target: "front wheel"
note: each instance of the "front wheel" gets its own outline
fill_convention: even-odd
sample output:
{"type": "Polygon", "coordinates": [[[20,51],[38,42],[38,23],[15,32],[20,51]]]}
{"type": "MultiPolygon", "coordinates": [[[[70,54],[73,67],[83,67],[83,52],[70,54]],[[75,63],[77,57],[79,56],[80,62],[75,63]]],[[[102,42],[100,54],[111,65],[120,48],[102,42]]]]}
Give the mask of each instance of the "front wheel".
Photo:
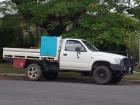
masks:
{"type": "Polygon", "coordinates": [[[29,66],[28,64],[26,75],[29,80],[36,81],[40,80],[42,76],[42,71],[41,67],[37,64],[30,64],[29,66]]]}
{"type": "Polygon", "coordinates": [[[93,76],[95,83],[102,85],[104,85],[110,83],[110,82],[112,79],[112,75],[111,71],[108,67],[104,66],[100,66],[96,68],[93,72],[93,76]]]}

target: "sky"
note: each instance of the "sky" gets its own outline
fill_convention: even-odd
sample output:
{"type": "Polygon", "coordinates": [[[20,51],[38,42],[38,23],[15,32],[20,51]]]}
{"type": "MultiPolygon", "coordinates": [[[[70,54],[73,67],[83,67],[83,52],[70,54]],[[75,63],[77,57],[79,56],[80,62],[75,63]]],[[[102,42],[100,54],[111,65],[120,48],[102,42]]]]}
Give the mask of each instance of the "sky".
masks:
{"type": "Polygon", "coordinates": [[[1,1],[6,1],[4,0],[0,0],[1,1]]]}

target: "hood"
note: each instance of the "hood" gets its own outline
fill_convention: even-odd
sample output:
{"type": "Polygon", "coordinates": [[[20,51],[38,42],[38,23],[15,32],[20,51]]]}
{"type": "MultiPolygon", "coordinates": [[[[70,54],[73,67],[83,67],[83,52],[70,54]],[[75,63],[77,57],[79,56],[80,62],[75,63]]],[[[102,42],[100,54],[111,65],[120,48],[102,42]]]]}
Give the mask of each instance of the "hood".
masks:
{"type": "Polygon", "coordinates": [[[122,59],[127,57],[122,55],[110,53],[104,52],[94,52],[94,56],[99,56],[112,58],[119,58],[122,59]]]}

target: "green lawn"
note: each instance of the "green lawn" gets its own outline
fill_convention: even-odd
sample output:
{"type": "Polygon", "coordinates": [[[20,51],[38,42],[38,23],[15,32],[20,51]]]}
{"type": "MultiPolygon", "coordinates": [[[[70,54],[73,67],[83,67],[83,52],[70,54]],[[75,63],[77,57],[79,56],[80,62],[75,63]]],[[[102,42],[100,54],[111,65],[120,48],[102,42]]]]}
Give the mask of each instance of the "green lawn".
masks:
{"type": "Polygon", "coordinates": [[[126,80],[140,80],[140,72],[134,72],[134,74],[132,75],[127,75],[123,78],[126,80]]]}
{"type": "Polygon", "coordinates": [[[25,73],[25,70],[21,69],[16,69],[11,66],[13,65],[5,64],[0,64],[0,73],[12,73],[21,74],[25,73]]]}

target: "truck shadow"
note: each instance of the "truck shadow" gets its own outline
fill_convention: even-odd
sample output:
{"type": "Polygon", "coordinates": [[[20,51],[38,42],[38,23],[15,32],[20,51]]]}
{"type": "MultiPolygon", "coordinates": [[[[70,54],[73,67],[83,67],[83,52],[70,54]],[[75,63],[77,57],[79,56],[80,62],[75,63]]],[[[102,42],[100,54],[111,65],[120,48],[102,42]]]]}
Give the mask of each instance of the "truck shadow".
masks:
{"type": "Polygon", "coordinates": [[[94,80],[91,80],[87,78],[86,79],[84,78],[85,79],[81,78],[76,78],[70,77],[72,78],[68,77],[70,78],[64,77],[59,77],[55,80],[53,81],[58,82],[62,82],[73,83],[77,83],[90,84],[95,84],[94,80]]]}
{"type": "MultiPolygon", "coordinates": [[[[83,76],[76,78],[78,77],[60,77],[62,76],[58,77],[58,78],[54,80],[50,80],[50,81],[44,79],[40,81],[33,81],[36,82],[55,82],[60,83],[58,82],[65,83],[70,83],[83,84],[96,85],[96,84],[93,79],[91,79],[87,77],[81,77],[83,76]]],[[[117,84],[107,84],[112,86],[116,86],[131,85],[129,86],[133,85],[132,86],[136,85],[140,85],[140,81],[135,81],[123,80],[117,84]]],[[[14,76],[7,76],[3,75],[5,76],[0,76],[0,80],[15,80],[26,81],[30,81],[24,76],[19,76],[21,77],[17,76],[18,77],[14,76]]]]}
{"type": "MultiPolygon", "coordinates": [[[[49,82],[57,82],[70,83],[83,84],[88,84],[95,85],[99,85],[95,83],[93,79],[85,78],[75,78],[71,77],[73,78],[62,77],[58,77],[58,78],[52,81],[48,81],[49,82]]],[[[109,86],[111,85],[112,86],[118,86],[131,85],[129,86],[134,85],[132,86],[136,85],[140,85],[140,81],[131,81],[123,80],[117,84],[113,84],[111,83],[106,85],[109,86]]],[[[47,82],[47,80],[43,80],[46,81],[47,82]]]]}

